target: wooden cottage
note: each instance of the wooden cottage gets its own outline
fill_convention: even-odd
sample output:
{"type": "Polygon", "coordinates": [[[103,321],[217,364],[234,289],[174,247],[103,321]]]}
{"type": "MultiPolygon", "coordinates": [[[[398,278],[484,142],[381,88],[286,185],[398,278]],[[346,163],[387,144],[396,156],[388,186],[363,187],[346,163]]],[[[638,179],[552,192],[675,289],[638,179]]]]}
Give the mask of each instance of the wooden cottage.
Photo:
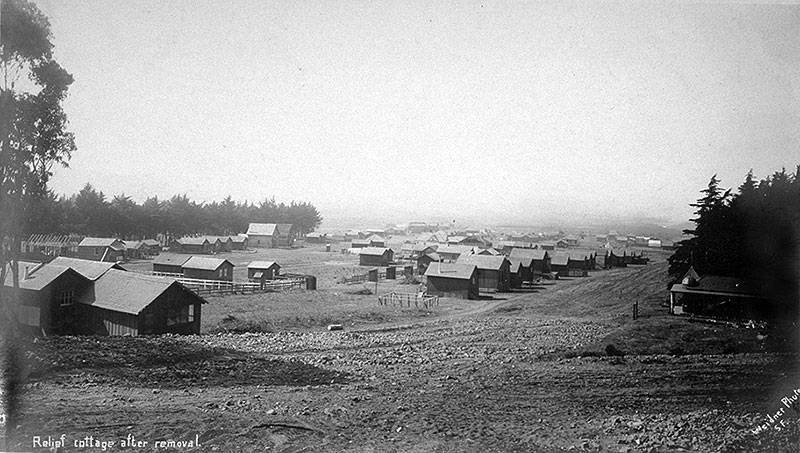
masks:
{"type": "Polygon", "coordinates": [[[479,299],[479,292],[477,266],[470,264],[448,263],[431,263],[424,274],[426,279],[426,293],[446,297],[452,297],[466,299],[479,299]]]}
{"type": "Polygon", "coordinates": [[[386,247],[386,240],[382,236],[375,234],[374,234],[367,238],[368,244],[369,242],[369,247],[373,247],[384,248],[386,247]]]}
{"type": "Polygon", "coordinates": [[[510,282],[511,278],[510,271],[510,261],[503,255],[497,256],[472,254],[474,255],[463,255],[457,259],[457,263],[474,265],[477,267],[479,288],[482,291],[508,291],[510,287],[510,282]]]}
{"type": "Polygon", "coordinates": [[[184,253],[203,254],[210,254],[213,250],[213,246],[206,237],[184,237],[174,241],[171,251],[184,253]]]}
{"type": "Polygon", "coordinates": [[[294,243],[294,229],[292,224],[262,223],[250,223],[247,231],[248,243],[249,247],[264,248],[289,247],[294,243]]]}
{"type": "Polygon", "coordinates": [[[327,242],[328,238],[326,233],[314,232],[309,232],[305,237],[306,242],[311,243],[323,243],[327,242]]]}
{"type": "Polygon", "coordinates": [[[278,277],[281,266],[273,261],[254,261],[247,265],[248,279],[252,281],[271,280],[278,277]]]}
{"type": "Polygon", "coordinates": [[[206,257],[191,256],[182,266],[184,277],[196,279],[229,281],[233,281],[233,271],[234,265],[226,259],[206,257]]]}
{"type": "Polygon", "coordinates": [[[231,250],[246,250],[248,247],[248,237],[245,235],[238,234],[240,235],[230,236],[231,242],[231,250]]]}
{"type": "Polygon", "coordinates": [[[522,269],[523,281],[533,281],[536,277],[551,272],[551,259],[548,251],[540,249],[513,248],[509,255],[509,259],[512,263],[516,262],[520,262],[522,269]]]}
{"type": "Polygon", "coordinates": [[[125,245],[123,241],[115,238],[106,238],[86,237],[77,245],[77,252],[78,258],[96,261],[115,262],[124,261],[125,257],[125,245]]]}
{"type": "Polygon", "coordinates": [[[143,258],[147,256],[146,252],[147,248],[142,241],[125,241],[125,254],[127,259],[138,259],[143,258]]]}
{"type": "Polygon", "coordinates": [[[556,273],[559,277],[563,277],[568,276],[569,272],[569,254],[561,252],[556,252],[552,254],[550,264],[551,272],[556,273]]]}
{"type": "Polygon", "coordinates": [[[441,258],[436,252],[432,252],[420,255],[416,258],[418,273],[420,275],[424,275],[427,269],[431,263],[440,262],[441,258]]]}
{"type": "Polygon", "coordinates": [[[472,254],[474,251],[474,247],[470,246],[448,245],[438,247],[436,252],[440,256],[443,261],[450,262],[454,262],[463,254],[472,254]]]}
{"type": "Polygon", "coordinates": [[[370,247],[370,241],[365,239],[352,239],[350,248],[363,248],[370,247]]]}
{"type": "Polygon", "coordinates": [[[394,254],[393,250],[388,248],[372,247],[366,247],[359,250],[359,265],[366,266],[388,266],[393,262],[394,254]]]}
{"type": "Polygon", "coordinates": [[[774,304],[763,295],[757,283],[731,277],[708,275],[701,276],[691,267],[679,283],[674,284],[670,289],[670,312],[677,315],[682,314],[734,320],[769,320],[782,310],[776,310],[774,304]]]}
{"type": "Polygon", "coordinates": [[[145,239],[141,242],[145,245],[145,253],[150,256],[152,256],[160,254],[162,247],[158,241],[154,239],[145,239]]]}
{"type": "Polygon", "coordinates": [[[71,258],[58,258],[50,263],[28,267],[18,289],[9,288],[9,278],[4,283],[4,291],[17,291],[14,310],[19,325],[34,334],[68,334],[129,335],[175,333],[186,333],[197,334],[200,330],[200,306],[205,301],[173,279],[154,277],[126,271],[114,263],[103,263],[71,258]]]}
{"type": "Polygon", "coordinates": [[[185,256],[177,256],[179,257],[162,255],[156,258],[155,258],[152,264],[152,271],[154,275],[169,274],[176,276],[183,276],[183,264],[187,262],[190,258],[185,256]]]}
{"type": "Polygon", "coordinates": [[[206,237],[212,245],[214,252],[231,252],[233,249],[233,242],[231,236],[206,236],[206,237]]]}

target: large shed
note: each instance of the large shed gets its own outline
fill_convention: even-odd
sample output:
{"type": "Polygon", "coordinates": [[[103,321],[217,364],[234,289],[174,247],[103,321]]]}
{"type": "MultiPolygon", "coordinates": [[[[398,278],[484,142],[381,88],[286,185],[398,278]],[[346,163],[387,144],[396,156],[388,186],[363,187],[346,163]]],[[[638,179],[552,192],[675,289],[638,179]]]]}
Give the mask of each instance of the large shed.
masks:
{"type": "Polygon", "coordinates": [[[249,247],[264,248],[290,247],[294,240],[294,228],[292,224],[269,223],[250,223],[247,231],[248,243],[249,247]]]}
{"type": "Polygon", "coordinates": [[[452,297],[466,299],[479,299],[479,293],[477,267],[473,264],[445,263],[432,263],[425,272],[427,293],[444,297],[452,297]]]}
{"type": "Polygon", "coordinates": [[[174,251],[185,253],[210,254],[213,250],[213,246],[206,237],[184,237],[174,241],[173,245],[174,251]]]}
{"type": "Polygon", "coordinates": [[[117,262],[125,260],[125,244],[121,239],[110,238],[86,237],[77,245],[78,258],[97,261],[117,262]]]}
{"type": "Polygon", "coordinates": [[[197,279],[229,281],[233,281],[233,271],[234,265],[226,259],[207,257],[192,256],[182,265],[184,277],[197,279]]]}
{"type": "Polygon", "coordinates": [[[359,264],[363,266],[388,266],[393,262],[394,254],[393,250],[389,248],[373,247],[364,247],[359,252],[359,264]]]}
{"type": "Polygon", "coordinates": [[[508,291],[510,287],[510,261],[503,255],[496,256],[490,255],[463,255],[457,259],[457,263],[475,265],[478,270],[478,280],[480,291],[508,291]]]}

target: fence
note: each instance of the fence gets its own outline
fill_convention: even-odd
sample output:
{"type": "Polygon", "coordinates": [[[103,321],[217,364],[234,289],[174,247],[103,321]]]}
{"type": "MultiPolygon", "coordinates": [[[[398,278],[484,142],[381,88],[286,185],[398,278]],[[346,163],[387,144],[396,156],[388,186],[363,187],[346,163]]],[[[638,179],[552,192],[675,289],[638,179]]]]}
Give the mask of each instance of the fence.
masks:
{"type": "Polygon", "coordinates": [[[245,293],[268,292],[280,290],[290,290],[296,288],[303,289],[306,283],[306,278],[286,278],[266,281],[263,286],[260,282],[238,282],[215,280],[209,280],[188,278],[184,277],[180,274],[161,272],[153,272],[153,275],[169,277],[174,278],[192,291],[199,295],[213,295],[233,293],[245,293]]]}
{"type": "Polygon", "coordinates": [[[439,296],[427,295],[416,293],[398,293],[392,292],[390,293],[378,296],[379,305],[389,305],[403,307],[405,306],[410,308],[412,304],[417,308],[423,308],[428,309],[439,306],[439,296]]]}
{"type": "MultiPolygon", "coordinates": [[[[361,282],[376,281],[371,279],[370,278],[370,273],[365,273],[367,274],[355,275],[347,277],[343,277],[339,282],[346,284],[363,283],[361,282]]],[[[379,271],[375,274],[377,274],[377,279],[386,279],[387,275],[386,271],[379,271]]]]}

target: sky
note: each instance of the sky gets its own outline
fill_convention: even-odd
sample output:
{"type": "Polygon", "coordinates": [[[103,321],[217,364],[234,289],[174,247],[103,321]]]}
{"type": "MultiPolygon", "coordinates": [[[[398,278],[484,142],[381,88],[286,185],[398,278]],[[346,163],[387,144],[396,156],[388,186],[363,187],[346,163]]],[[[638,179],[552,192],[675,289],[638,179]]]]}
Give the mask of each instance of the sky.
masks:
{"type": "Polygon", "coordinates": [[[78,145],[68,168],[56,170],[51,186],[59,193],[73,194],[88,182],[108,195],[124,193],[138,200],[184,194],[198,201],[220,200],[228,195],[238,200],[309,201],[330,221],[345,218],[402,221],[451,218],[488,224],[646,217],[681,223],[691,216],[693,202],[715,173],[726,187],[737,187],[751,168],[758,178],[800,164],[800,6],[796,3],[668,2],[312,1],[36,1],[51,23],[56,59],[76,78],[64,106],[78,145]]]}

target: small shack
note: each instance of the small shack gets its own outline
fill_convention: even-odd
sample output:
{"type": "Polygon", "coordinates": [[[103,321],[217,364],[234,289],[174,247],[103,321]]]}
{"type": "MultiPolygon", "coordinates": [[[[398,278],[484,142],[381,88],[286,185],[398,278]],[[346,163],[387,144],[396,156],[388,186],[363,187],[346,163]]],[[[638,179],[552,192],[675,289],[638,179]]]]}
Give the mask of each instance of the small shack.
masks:
{"type": "Polygon", "coordinates": [[[210,254],[213,250],[213,246],[206,237],[184,237],[174,241],[171,251],[174,251],[183,253],[210,254]]]}
{"type": "Polygon", "coordinates": [[[370,247],[370,241],[365,239],[353,239],[351,242],[351,247],[349,248],[363,248],[370,247]]]}
{"type": "Polygon", "coordinates": [[[233,281],[233,271],[234,265],[226,259],[219,258],[191,256],[182,266],[184,277],[196,279],[229,281],[233,281]]]}
{"type": "Polygon", "coordinates": [[[569,261],[570,257],[569,254],[561,252],[555,252],[551,257],[551,272],[556,273],[560,277],[564,277],[568,276],[569,272],[569,261]]]}
{"type": "Polygon", "coordinates": [[[247,265],[248,279],[252,281],[271,280],[278,276],[281,266],[273,261],[254,261],[247,265]]]}
{"type": "Polygon", "coordinates": [[[240,235],[230,236],[231,242],[231,246],[232,250],[246,250],[248,247],[248,237],[244,235],[238,234],[240,235]]]}
{"type": "Polygon", "coordinates": [[[441,260],[440,256],[436,252],[432,252],[421,255],[416,258],[418,273],[420,275],[424,275],[427,269],[431,263],[438,262],[441,260]]]}
{"type": "Polygon", "coordinates": [[[143,258],[147,256],[146,252],[147,248],[143,242],[139,241],[125,241],[125,254],[127,259],[138,259],[143,258]]]}
{"type": "Polygon", "coordinates": [[[477,271],[477,266],[470,264],[448,263],[435,263],[430,265],[425,272],[427,293],[433,295],[466,299],[479,299],[479,292],[477,271]]]}
{"type": "Polygon", "coordinates": [[[368,243],[369,241],[369,246],[372,247],[385,248],[386,246],[386,240],[382,236],[375,234],[374,234],[367,238],[368,243]]]}
{"type": "Polygon", "coordinates": [[[508,291],[510,287],[510,282],[511,278],[510,271],[510,261],[503,255],[498,256],[488,255],[479,255],[462,255],[457,261],[457,263],[475,265],[478,270],[478,277],[479,289],[482,291],[508,291]]]}
{"type": "Polygon", "coordinates": [[[153,239],[145,239],[141,241],[145,245],[146,249],[145,251],[147,255],[153,256],[155,255],[159,255],[162,249],[161,244],[157,240],[153,239]]]}
{"type": "Polygon", "coordinates": [[[366,247],[359,250],[359,264],[363,266],[388,266],[393,262],[394,254],[393,250],[388,248],[374,247],[366,247]]]}
{"type": "Polygon", "coordinates": [[[163,274],[169,274],[177,276],[183,276],[183,264],[187,262],[191,257],[179,256],[174,256],[160,255],[159,257],[155,258],[152,264],[152,271],[154,275],[163,274]]]}
{"type": "Polygon", "coordinates": [[[111,262],[118,262],[125,260],[125,245],[123,241],[115,238],[108,238],[86,237],[77,245],[78,258],[89,260],[111,262]]]}

